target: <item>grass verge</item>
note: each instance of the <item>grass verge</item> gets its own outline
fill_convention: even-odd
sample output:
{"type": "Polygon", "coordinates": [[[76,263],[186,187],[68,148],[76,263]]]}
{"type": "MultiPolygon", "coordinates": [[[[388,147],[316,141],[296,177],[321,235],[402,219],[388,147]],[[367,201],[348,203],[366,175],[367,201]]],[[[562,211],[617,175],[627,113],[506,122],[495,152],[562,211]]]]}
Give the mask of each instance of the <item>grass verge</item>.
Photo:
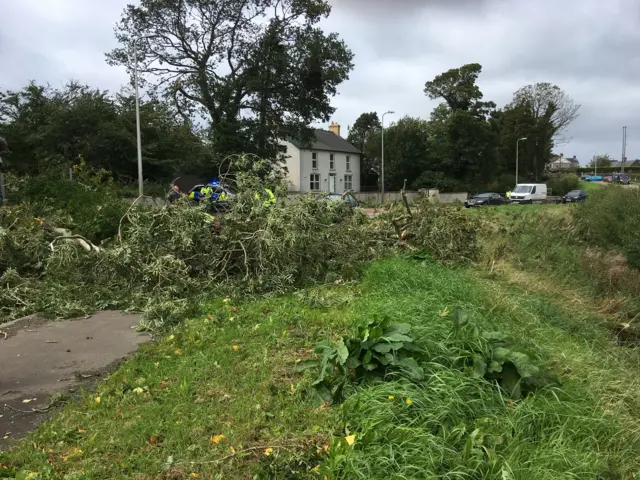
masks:
{"type": "Polygon", "coordinates": [[[361,287],[345,286],[308,290],[295,296],[237,305],[221,302],[208,306],[209,315],[188,321],[125,365],[94,393],[69,406],[10,453],[0,455],[0,462],[15,470],[39,473],[38,479],[267,478],[388,479],[632,479],[640,473],[640,381],[637,376],[640,359],[638,351],[617,346],[597,314],[569,309],[548,295],[529,291],[468,270],[451,270],[431,262],[393,259],[372,264],[361,287]],[[410,323],[427,356],[423,383],[394,378],[349,387],[347,400],[340,406],[315,409],[303,393],[309,379],[293,374],[295,362],[310,356],[310,348],[319,340],[344,335],[362,320],[385,315],[396,321],[410,323]],[[501,331],[529,353],[541,370],[553,373],[557,384],[537,386],[535,393],[520,400],[510,398],[492,382],[478,376],[461,360],[476,346],[477,338],[454,336],[449,312],[460,307],[478,331],[501,331]]]}

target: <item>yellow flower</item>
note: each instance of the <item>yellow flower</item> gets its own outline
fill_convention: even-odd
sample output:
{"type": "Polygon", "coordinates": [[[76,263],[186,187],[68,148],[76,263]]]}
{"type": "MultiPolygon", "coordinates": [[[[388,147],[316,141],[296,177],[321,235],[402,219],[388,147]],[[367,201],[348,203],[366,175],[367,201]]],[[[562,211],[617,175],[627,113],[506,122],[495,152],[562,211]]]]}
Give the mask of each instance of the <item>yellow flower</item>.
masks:
{"type": "Polygon", "coordinates": [[[133,389],[133,392],[137,394],[141,394],[145,391],[140,387],[136,387],[138,388],[133,389]]]}
{"type": "Polygon", "coordinates": [[[270,456],[272,454],[273,450],[274,449],[270,447],[265,449],[264,454],[266,456],[270,456]]]}
{"type": "Polygon", "coordinates": [[[217,445],[218,444],[222,441],[226,439],[226,436],[221,434],[219,435],[215,435],[210,437],[210,442],[217,445]]]}
{"type": "Polygon", "coordinates": [[[348,444],[348,445],[352,446],[355,442],[356,438],[356,435],[350,435],[344,437],[348,444]]]}
{"type": "Polygon", "coordinates": [[[231,447],[230,445],[229,450],[231,453],[232,454],[236,454],[236,451],[234,447],[232,445],[231,447]]]}
{"type": "Polygon", "coordinates": [[[94,400],[96,404],[100,404],[101,400],[101,397],[100,396],[96,396],[94,400]]]}
{"type": "Polygon", "coordinates": [[[176,349],[174,352],[174,354],[178,356],[182,354],[181,350],[180,349],[176,349]]]}
{"type": "Polygon", "coordinates": [[[313,472],[318,472],[319,470],[319,465],[316,466],[310,470],[313,472]]]}
{"type": "Polygon", "coordinates": [[[413,401],[411,399],[407,399],[406,398],[405,403],[410,406],[411,404],[412,406],[413,401]]]}
{"type": "Polygon", "coordinates": [[[237,345],[233,345],[232,347],[233,351],[237,351],[239,350],[239,346],[237,345]]]}
{"type": "Polygon", "coordinates": [[[394,396],[390,395],[389,397],[388,395],[388,400],[392,401],[393,399],[394,401],[394,396]]]}
{"type": "Polygon", "coordinates": [[[175,336],[174,335],[170,335],[168,338],[169,342],[170,341],[174,340],[175,336]]]}
{"type": "Polygon", "coordinates": [[[30,472],[25,478],[25,480],[33,480],[37,478],[38,474],[39,473],[34,472],[30,472]]]}
{"type": "Polygon", "coordinates": [[[199,478],[200,476],[200,474],[193,472],[190,474],[191,478],[199,478]]]}

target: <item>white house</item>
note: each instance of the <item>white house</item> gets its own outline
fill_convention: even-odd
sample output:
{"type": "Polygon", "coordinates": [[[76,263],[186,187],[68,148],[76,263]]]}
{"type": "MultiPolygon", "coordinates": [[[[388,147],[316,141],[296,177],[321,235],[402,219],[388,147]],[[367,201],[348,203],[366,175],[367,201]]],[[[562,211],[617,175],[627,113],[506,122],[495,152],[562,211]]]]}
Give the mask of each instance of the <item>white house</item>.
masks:
{"type": "Polygon", "coordinates": [[[579,162],[575,155],[571,158],[565,158],[562,153],[559,155],[555,155],[551,158],[551,162],[547,166],[547,170],[554,172],[567,170],[572,168],[576,168],[580,166],[579,162]]]}
{"type": "Polygon", "coordinates": [[[281,142],[286,146],[286,164],[288,172],[289,192],[324,192],[341,194],[347,190],[360,191],[360,170],[361,152],[340,136],[340,124],[332,123],[327,130],[315,130],[315,140],[309,145],[304,145],[293,139],[281,142]]]}

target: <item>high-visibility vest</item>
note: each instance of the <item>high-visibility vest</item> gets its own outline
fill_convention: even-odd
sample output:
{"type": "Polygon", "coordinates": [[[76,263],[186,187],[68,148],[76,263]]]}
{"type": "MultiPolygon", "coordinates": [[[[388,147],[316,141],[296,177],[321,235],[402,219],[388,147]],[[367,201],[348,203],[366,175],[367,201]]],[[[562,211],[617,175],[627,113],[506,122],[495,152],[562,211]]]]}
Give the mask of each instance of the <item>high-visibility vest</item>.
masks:
{"type": "Polygon", "coordinates": [[[506,193],[506,197],[509,198],[511,197],[511,193],[513,192],[509,191],[507,192],[506,193]]]}
{"type": "Polygon", "coordinates": [[[206,186],[202,188],[200,192],[203,197],[208,197],[212,195],[213,191],[212,187],[206,186]]]}
{"type": "Polygon", "coordinates": [[[274,194],[271,189],[265,187],[265,191],[268,197],[263,201],[263,205],[266,207],[276,203],[276,198],[274,194]]]}

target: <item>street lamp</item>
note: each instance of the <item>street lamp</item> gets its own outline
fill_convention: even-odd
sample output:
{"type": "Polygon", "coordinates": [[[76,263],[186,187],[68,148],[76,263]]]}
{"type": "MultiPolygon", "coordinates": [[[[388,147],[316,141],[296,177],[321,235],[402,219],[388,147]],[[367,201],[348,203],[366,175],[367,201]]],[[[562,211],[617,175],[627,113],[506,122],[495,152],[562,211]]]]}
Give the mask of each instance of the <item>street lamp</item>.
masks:
{"type": "Polygon", "coordinates": [[[149,35],[145,36],[137,37],[133,39],[133,53],[135,94],[136,120],[137,153],[138,171],[139,196],[143,196],[143,172],[142,161],[141,138],[140,113],[139,100],[138,73],[137,44],[139,40],[155,37],[157,35],[149,35]]]}
{"type": "Polygon", "coordinates": [[[381,135],[382,150],[381,155],[381,194],[382,192],[381,200],[384,204],[384,195],[385,191],[384,186],[384,119],[385,115],[390,114],[394,114],[394,111],[387,111],[382,115],[381,126],[382,126],[381,135]]]}
{"type": "Polygon", "coordinates": [[[518,139],[516,143],[517,143],[516,148],[516,186],[518,183],[518,179],[519,159],[519,142],[528,139],[525,137],[518,139]]]}

